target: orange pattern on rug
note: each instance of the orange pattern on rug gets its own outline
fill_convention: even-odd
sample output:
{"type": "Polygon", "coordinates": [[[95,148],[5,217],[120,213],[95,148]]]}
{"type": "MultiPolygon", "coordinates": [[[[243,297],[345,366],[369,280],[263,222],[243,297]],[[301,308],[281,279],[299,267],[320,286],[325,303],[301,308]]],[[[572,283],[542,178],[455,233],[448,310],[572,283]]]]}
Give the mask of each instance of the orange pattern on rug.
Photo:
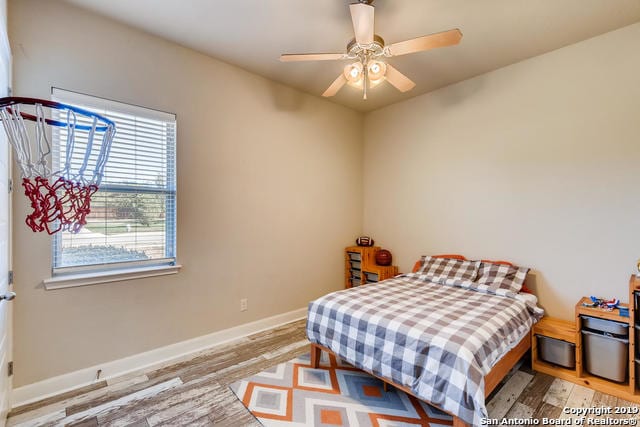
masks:
{"type": "Polygon", "coordinates": [[[265,426],[301,425],[323,427],[349,426],[378,427],[412,426],[427,427],[452,426],[452,420],[450,416],[399,390],[392,388],[388,391],[384,390],[382,381],[338,359],[334,356],[323,353],[319,368],[311,368],[308,354],[287,362],[277,365],[249,378],[233,383],[230,387],[252,414],[265,426]]]}

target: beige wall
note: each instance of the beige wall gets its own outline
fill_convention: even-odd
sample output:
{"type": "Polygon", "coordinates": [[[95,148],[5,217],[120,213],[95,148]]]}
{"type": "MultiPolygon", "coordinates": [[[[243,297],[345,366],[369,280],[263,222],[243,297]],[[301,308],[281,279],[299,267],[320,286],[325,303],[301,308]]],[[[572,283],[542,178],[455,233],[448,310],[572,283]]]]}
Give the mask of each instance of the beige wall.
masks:
{"type": "Polygon", "coordinates": [[[43,291],[41,281],[50,275],[51,253],[49,236],[28,231],[22,220],[28,210],[21,191],[14,192],[14,264],[18,297],[15,302],[15,387],[305,306],[312,299],[342,286],[343,269],[341,249],[361,231],[362,193],[362,115],[280,85],[198,53],[59,2],[18,0],[9,2],[10,37],[14,55],[14,94],[21,96],[49,98],[51,85],[176,113],[178,121],[178,257],[184,268],[178,275],[54,291],[43,291]],[[239,312],[239,299],[248,297],[249,311],[239,312]]]}
{"type": "Polygon", "coordinates": [[[14,94],[48,98],[51,85],[177,113],[178,117],[178,257],[184,268],[179,275],[47,292],[39,283],[50,274],[50,238],[30,232],[22,222],[28,207],[19,191],[14,194],[14,266],[19,297],[15,302],[15,387],[305,306],[308,300],[342,286],[342,247],[363,229],[379,243],[392,250],[401,270],[406,272],[421,253],[459,252],[470,256],[508,259],[534,268],[537,290],[544,307],[553,315],[570,319],[576,298],[590,293],[623,297],[640,242],[640,198],[635,195],[640,144],[639,24],[552,52],[368,114],[363,122],[360,114],[280,85],[211,58],[59,2],[29,0],[9,1],[9,25],[14,58],[14,94]],[[249,297],[249,312],[238,312],[239,298],[249,297]]]}
{"type": "Polygon", "coordinates": [[[571,319],[574,304],[581,295],[597,294],[627,300],[628,278],[640,253],[640,54],[640,23],[616,31],[516,64],[368,114],[365,119],[364,231],[392,251],[403,272],[422,254],[453,252],[475,257],[506,259],[534,268],[541,303],[551,315],[571,319]]]}

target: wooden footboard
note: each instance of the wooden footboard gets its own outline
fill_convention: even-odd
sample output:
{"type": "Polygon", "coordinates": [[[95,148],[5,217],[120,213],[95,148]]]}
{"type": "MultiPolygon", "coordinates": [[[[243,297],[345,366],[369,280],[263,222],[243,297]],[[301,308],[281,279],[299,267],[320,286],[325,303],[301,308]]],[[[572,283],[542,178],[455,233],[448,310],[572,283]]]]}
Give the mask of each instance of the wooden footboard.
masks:
{"type": "MultiPolygon", "coordinates": [[[[490,394],[515,364],[531,347],[531,336],[529,332],[515,347],[502,357],[485,377],[485,398],[490,394]]],[[[321,345],[312,343],[311,348],[310,363],[313,368],[318,368],[322,351],[335,355],[331,350],[321,345]]],[[[386,384],[389,384],[398,389],[417,398],[413,392],[405,387],[394,383],[369,372],[369,373],[382,381],[386,384]]],[[[447,413],[453,417],[453,427],[469,427],[469,425],[456,416],[442,409],[437,406],[425,401],[427,403],[447,413]]]]}

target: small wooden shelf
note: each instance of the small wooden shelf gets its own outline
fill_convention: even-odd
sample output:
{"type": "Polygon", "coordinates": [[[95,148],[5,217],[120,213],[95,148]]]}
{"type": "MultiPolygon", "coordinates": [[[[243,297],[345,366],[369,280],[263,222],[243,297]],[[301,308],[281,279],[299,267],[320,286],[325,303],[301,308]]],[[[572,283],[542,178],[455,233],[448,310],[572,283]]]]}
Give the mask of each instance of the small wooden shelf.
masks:
{"type": "Polygon", "coordinates": [[[575,334],[576,336],[575,322],[563,320],[544,316],[538,323],[534,325],[533,330],[534,335],[540,335],[561,340],[575,344],[575,334]]]}
{"type": "Polygon", "coordinates": [[[345,248],[345,288],[381,281],[394,277],[398,274],[398,270],[397,266],[381,266],[376,264],[375,255],[381,248],[377,246],[371,246],[367,247],[359,246],[350,246],[345,248]],[[355,260],[351,257],[355,256],[360,259],[355,260]]]}
{"type": "Polygon", "coordinates": [[[537,371],[571,381],[572,379],[577,377],[575,368],[571,369],[550,363],[546,362],[538,358],[538,341],[535,335],[552,338],[575,344],[576,335],[575,322],[545,316],[537,323],[533,326],[531,339],[532,347],[532,368],[537,371]]]}
{"type": "Polygon", "coordinates": [[[609,311],[594,307],[583,306],[584,302],[590,305],[591,301],[588,297],[582,297],[575,307],[575,318],[573,322],[544,316],[532,329],[532,368],[536,371],[544,373],[630,401],[640,404],[640,387],[636,387],[635,352],[634,314],[638,309],[634,303],[634,292],[640,292],[640,279],[632,275],[629,285],[631,305],[620,303],[620,307],[629,307],[629,316],[621,316],[618,309],[609,311]],[[620,322],[629,325],[629,370],[628,380],[623,383],[619,383],[595,376],[583,370],[583,356],[581,326],[581,316],[588,316],[620,322]],[[540,360],[537,353],[537,341],[535,335],[559,339],[576,345],[576,369],[569,369],[540,360]]]}
{"type": "MultiPolygon", "coordinates": [[[[583,297],[576,305],[576,316],[582,315],[600,318],[619,322],[628,324],[630,317],[620,316],[618,307],[612,311],[608,311],[595,307],[591,307],[583,306],[583,304],[591,304],[591,299],[587,297],[583,297]]],[[[629,308],[629,305],[621,303],[619,306],[625,308],[629,308]]]]}

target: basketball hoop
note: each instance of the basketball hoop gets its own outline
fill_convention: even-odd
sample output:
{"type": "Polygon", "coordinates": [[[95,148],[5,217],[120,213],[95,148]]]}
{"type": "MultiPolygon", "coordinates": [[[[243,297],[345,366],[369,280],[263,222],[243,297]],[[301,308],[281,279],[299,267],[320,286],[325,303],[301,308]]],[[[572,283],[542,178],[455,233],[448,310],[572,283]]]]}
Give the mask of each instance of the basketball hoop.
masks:
{"type": "Polygon", "coordinates": [[[47,231],[50,235],[62,230],[77,233],[86,223],[86,217],[90,212],[91,196],[96,192],[101,181],[115,131],[115,124],[110,120],[96,113],[65,104],[47,100],[17,97],[0,98],[0,117],[9,141],[13,148],[20,171],[25,194],[30,201],[33,212],[27,215],[25,222],[35,232],[47,231]],[[53,172],[48,163],[48,158],[51,153],[50,130],[60,132],[61,139],[66,139],[66,144],[61,144],[62,165],[59,170],[53,172]],[[33,126],[32,132],[27,130],[33,126]]]}

